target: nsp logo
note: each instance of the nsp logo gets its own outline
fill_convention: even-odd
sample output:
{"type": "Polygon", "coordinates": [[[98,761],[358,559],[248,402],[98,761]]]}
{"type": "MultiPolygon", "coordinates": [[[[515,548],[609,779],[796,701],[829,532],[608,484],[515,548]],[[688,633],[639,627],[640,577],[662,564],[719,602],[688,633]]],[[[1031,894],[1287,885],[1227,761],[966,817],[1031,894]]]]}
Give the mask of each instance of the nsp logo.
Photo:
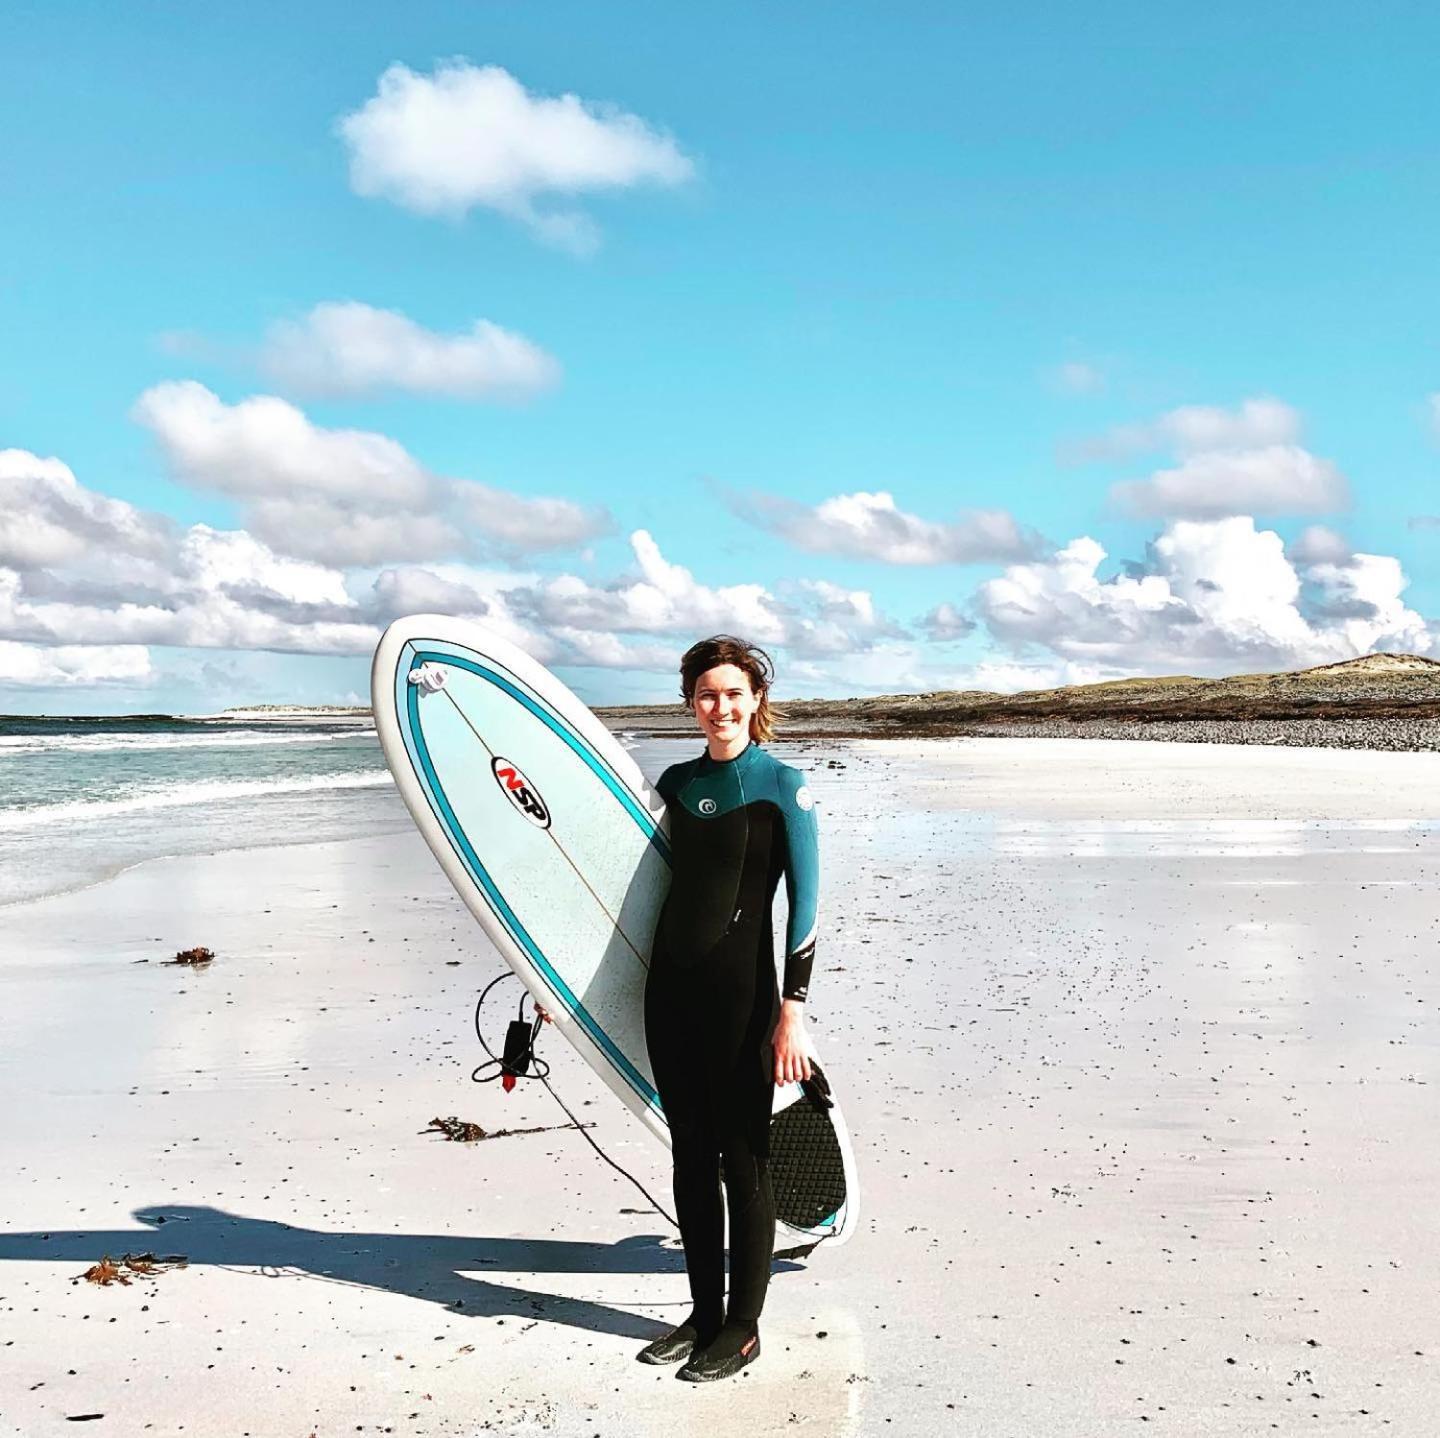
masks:
{"type": "Polygon", "coordinates": [[[547,807],[534,787],[512,762],[497,755],[492,761],[492,771],[503,792],[515,807],[534,824],[543,829],[550,828],[550,817],[547,807]]]}

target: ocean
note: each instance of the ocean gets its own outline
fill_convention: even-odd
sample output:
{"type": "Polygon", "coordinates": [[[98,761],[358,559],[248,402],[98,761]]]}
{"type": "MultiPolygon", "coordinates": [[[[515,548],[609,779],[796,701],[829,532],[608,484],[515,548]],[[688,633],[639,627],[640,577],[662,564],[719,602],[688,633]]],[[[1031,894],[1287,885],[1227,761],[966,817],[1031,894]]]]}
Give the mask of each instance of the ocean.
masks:
{"type": "MultiPolygon", "coordinates": [[[[134,864],[164,856],[359,837],[407,829],[411,823],[384,764],[372,722],[361,716],[296,714],[275,716],[58,718],[0,717],[0,906],[96,883],[134,864]]],[[[632,743],[621,737],[650,776],[700,741],[667,740],[632,743]]]]}

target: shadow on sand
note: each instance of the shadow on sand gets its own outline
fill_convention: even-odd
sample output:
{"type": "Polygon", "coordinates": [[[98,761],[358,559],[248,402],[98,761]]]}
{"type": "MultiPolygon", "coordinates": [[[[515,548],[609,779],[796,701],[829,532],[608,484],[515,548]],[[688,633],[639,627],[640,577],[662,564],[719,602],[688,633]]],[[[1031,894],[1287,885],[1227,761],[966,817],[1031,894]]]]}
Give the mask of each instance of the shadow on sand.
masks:
{"type": "MultiPolygon", "coordinates": [[[[178,1205],[138,1209],[133,1216],[148,1228],[41,1232],[0,1232],[0,1260],[68,1261],[89,1266],[106,1254],[147,1251],[184,1254],[191,1263],[246,1268],[276,1277],[279,1271],[390,1292],[442,1305],[454,1312],[484,1317],[516,1316],[647,1341],[667,1330],[667,1325],[596,1302],[541,1293],[475,1276],[474,1270],[514,1273],[674,1274],[684,1271],[682,1252],[662,1246],[658,1235],[635,1235],[611,1244],[581,1241],[322,1231],[237,1215],[210,1207],[178,1205]]],[[[776,1272],[796,1270],[800,1265],[780,1260],[776,1272]]]]}

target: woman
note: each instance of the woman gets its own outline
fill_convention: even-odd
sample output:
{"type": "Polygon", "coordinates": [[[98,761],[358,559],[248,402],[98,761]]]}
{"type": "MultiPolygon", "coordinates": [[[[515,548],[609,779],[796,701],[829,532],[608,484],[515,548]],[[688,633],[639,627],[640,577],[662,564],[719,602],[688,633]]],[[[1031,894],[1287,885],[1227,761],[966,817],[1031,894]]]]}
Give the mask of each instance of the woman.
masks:
{"type": "Polygon", "coordinates": [[[672,1136],[675,1201],[694,1307],[683,1324],[639,1353],[646,1363],[686,1362],[678,1376],[689,1381],[709,1381],[737,1374],[760,1354],[758,1323],[770,1275],[776,1215],[768,1170],[768,1133],[774,1086],[811,1077],[803,1014],[814,954],[819,857],[813,803],[801,772],[779,762],[760,746],[774,734],[768,694],[774,667],[765,652],[726,634],[693,645],[680,661],[681,692],[707,742],[704,755],[666,769],[657,786],[669,809],[673,872],[671,888],[659,920],[645,992],[646,1047],[672,1136]],[[782,871],[786,878],[788,913],[782,997],[777,994],[770,907],[782,871]],[[729,1302],[726,1308],[723,1254],[726,1205],[730,1229],[729,1302]]]}

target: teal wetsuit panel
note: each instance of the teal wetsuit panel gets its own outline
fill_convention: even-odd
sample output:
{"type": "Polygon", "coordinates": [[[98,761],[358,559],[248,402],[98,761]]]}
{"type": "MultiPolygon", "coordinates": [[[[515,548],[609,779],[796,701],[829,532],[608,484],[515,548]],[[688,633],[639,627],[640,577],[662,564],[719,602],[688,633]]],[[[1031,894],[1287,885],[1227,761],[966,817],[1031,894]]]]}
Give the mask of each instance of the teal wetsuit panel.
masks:
{"type": "Polygon", "coordinates": [[[771,945],[769,910],[781,873],[785,877],[788,909],[784,969],[784,997],[807,998],[816,941],[819,878],[818,835],[813,799],[802,774],[752,742],[735,760],[719,763],[706,754],[666,769],[657,786],[670,811],[673,870],[671,895],[660,924],[666,951],[681,963],[699,962],[725,940],[727,948],[742,937],[757,945],[771,945]]]}

